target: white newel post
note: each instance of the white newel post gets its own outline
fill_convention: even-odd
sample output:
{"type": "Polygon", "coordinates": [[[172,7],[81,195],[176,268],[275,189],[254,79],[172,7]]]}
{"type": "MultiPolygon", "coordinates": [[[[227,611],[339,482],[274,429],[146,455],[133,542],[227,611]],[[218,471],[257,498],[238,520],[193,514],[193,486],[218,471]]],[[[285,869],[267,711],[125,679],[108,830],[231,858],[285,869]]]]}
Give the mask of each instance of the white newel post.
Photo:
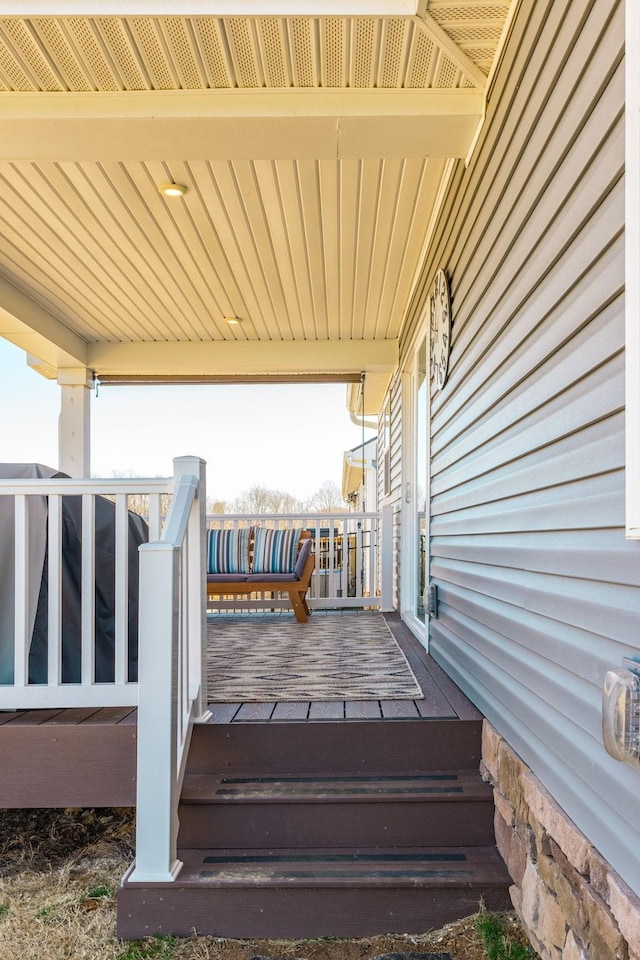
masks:
{"type": "Polygon", "coordinates": [[[206,609],[206,462],[196,457],[182,457],[173,459],[175,484],[182,475],[195,475],[198,479],[198,495],[189,519],[188,534],[188,586],[187,590],[189,651],[189,684],[190,698],[194,700],[195,718],[205,721],[209,716],[206,696],[207,690],[206,635],[207,630],[206,609]]]}
{"type": "Polygon", "coordinates": [[[135,882],[173,882],[183,865],[177,858],[177,750],[176,703],[174,677],[177,668],[173,647],[179,612],[178,591],[180,582],[178,573],[179,549],[170,543],[154,542],[140,546],[140,595],[138,748],[137,791],[136,861],[131,880],[135,882]],[[172,554],[172,564],[167,563],[167,553],[172,554]]]}
{"type": "Polygon", "coordinates": [[[61,368],[58,372],[58,383],[61,389],[61,405],[59,421],[59,470],[74,478],[90,478],[90,408],[91,394],[94,384],[94,374],[83,366],[77,368],[61,368]]]}
{"type": "Polygon", "coordinates": [[[381,597],[381,603],[380,608],[381,612],[393,612],[393,506],[389,504],[381,507],[381,529],[380,534],[381,538],[380,555],[381,597]]]}

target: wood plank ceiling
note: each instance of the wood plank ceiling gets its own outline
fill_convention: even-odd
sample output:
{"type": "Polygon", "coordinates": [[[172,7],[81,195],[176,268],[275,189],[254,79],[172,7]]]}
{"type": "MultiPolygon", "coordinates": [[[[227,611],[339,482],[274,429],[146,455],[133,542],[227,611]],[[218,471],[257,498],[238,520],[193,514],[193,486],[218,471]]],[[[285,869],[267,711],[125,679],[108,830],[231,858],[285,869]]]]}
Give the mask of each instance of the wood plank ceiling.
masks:
{"type": "MultiPolygon", "coordinates": [[[[509,14],[510,0],[432,0],[412,16],[0,16],[0,321],[0,333],[34,353],[54,375],[60,366],[84,363],[103,375],[183,372],[209,364],[211,353],[180,353],[180,345],[231,342],[397,342],[435,207],[452,157],[464,156],[478,126],[487,79],[509,14]],[[189,188],[184,198],[167,200],[157,187],[170,180],[189,188]],[[152,352],[132,348],[140,344],[173,344],[154,362],[152,352]],[[240,326],[224,322],[228,316],[240,317],[240,326]]],[[[242,358],[229,363],[240,373],[242,358]]]]}

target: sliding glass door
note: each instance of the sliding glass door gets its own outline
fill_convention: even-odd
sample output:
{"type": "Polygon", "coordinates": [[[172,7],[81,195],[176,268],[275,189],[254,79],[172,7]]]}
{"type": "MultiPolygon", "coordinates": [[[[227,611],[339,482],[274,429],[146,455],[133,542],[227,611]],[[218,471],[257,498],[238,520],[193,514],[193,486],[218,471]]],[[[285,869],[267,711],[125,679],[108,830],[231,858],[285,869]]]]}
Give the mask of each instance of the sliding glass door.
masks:
{"type": "Polygon", "coordinates": [[[403,440],[404,495],[403,512],[404,522],[403,526],[404,544],[401,581],[402,587],[402,613],[404,620],[420,640],[426,643],[424,596],[428,575],[428,462],[429,452],[428,405],[429,373],[427,359],[428,341],[426,335],[419,340],[413,355],[412,361],[405,373],[403,387],[403,406],[405,426],[403,440]]]}

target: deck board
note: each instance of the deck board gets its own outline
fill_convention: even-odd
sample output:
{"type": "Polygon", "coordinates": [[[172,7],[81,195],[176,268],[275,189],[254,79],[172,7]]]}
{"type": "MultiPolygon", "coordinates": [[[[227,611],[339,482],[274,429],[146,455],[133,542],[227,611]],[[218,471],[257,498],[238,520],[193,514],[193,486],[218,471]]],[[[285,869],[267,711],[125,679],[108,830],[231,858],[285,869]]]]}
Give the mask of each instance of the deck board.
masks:
{"type": "Polygon", "coordinates": [[[309,717],[310,720],[340,720],[344,719],[345,713],[345,706],[344,701],[317,701],[310,704],[309,717]]]}
{"type": "Polygon", "coordinates": [[[309,713],[309,709],[311,705],[309,702],[298,702],[285,701],[277,703],[272,715],[272,720],[294,720],[298,721],[307,719],[309,713]]]}

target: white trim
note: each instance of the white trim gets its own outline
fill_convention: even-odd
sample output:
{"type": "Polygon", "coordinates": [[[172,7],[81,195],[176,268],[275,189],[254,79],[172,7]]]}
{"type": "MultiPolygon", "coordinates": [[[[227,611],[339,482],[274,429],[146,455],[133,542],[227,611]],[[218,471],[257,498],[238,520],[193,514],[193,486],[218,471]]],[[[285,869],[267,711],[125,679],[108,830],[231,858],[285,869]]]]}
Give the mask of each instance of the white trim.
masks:
{"type": "Polygon", "coordinates": [[[406,614],[403,618],[403,621],[423,647],[428,651],[428,644],[429,640],[427,630],[427,621],[424,622],[420,620],[411,612],[406,614]]]}
{"type": "Polygon", "coordinates": [[[418,0],[219,0],[215,2],[207,0],[141,0],[37,0],[0,0],[0,15],[25,17],[42,16],[80,16],[85,17],[108,16],[178,16],[182,17],[201,16],[299,16],[321,17],[332,16],[349,17],[353,16],[384,17],[414,16],[418,9],[418,0]]]}
{"type": "Polygon", "coordinates": [[[626,351],[626,534],[628,538],[640,539],[640,7],[637,2],[626,2],[626,98],[625,215],[625,257],[626,291],[625,295],[626,351]]]}

